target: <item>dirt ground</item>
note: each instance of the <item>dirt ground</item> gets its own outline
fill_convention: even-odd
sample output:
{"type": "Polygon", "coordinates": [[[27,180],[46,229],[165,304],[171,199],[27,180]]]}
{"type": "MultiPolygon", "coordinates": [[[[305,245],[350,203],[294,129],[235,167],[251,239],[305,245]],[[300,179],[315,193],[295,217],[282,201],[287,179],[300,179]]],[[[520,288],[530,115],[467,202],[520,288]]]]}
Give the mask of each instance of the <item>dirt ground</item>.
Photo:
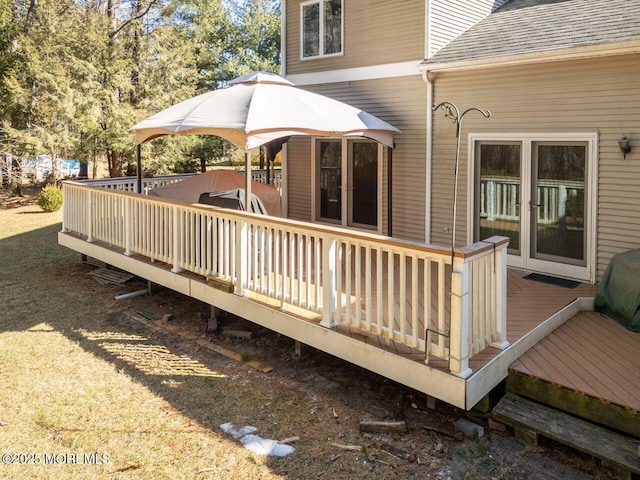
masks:
{"type": "MultiPolygon", "coordinates": [[[[107,311],[94,312],[103,329],[116,329],[133,334],[142,333],[151,340],[183,358],[196,360],[211,370],[224,373],[239,389],[232,392],[210,392],[211,398],[219,398],[235,422],[258,426],[264,436],[294,437],[295,453],[276,461],[270,468],[282,478],[381,478],[493,479],[529,479],[536,480],[601,478],[597,464],[591,459],[553,444],[544,444],[537,448],[526,448],[516,442],[511,432],[489,429],[487,414],[462,411],[440,402],[430,409],[425,395],[304,345],[297,356],[292,340],[234,316],[224,315],[215,332],[207,332],[208,306],[162,287],[152,286],[150,293],[125,300],[114,300],[117,295],[146,289],[150,286],[144,279],[134,278],[121,285],[101,285],[89,273],[101,266],[80,261],[79,254],[75,260],[56,266],[55,282],[67,282],[69,288],[80,290],[97,305],[107,305],[107,311]],[[360,433],[359,424],[365,420],[405,421],[407,433],[360,433]],[[486,435],[477,439],[466,438],[454,429],[454,421],[464,417],[484,427],[486,435]],[[250,332],[250,338],[238,338],[228,334],[229,330],[250,332]],[[216,350],[230,352],[221,356],[216,350]]],[[[20,220],[29,225],[29,217],[39,215],[34,207],[35,190],[22,197],[13,197],[0,189],[0,216],[21,212],[20,220]]],[[[200,412],[201,405],[193,405],[194,413],[182,402],[180,410],[209,430],[212,435],[222,435],[214,426],[222,416],[210,419],[200,412]]],[[[144,361],[155,366],[163,360],[150,352],[144,361]]],[[[197,475],[192,478],[227,478],[222,474],[209,470],[210,476],[197,475]]],[[[193,403],[202,402],[199,393],[194,393],[193,403]]]]}
{"type": "MultiPolygon", "coordinates": [[[[196,334],[200,339],[239,355],[244,362],[231,362],[231,366],[239,377],[249,377],[271,391],[301,390],[312,396],[317,411],[330,412],[317,418],[318,424],[328,420],[340,429],[333,443],[362,446],[362,451],[355,454],[337,449],[327,458],[328,463],[344,457],[371,464],[372,478],[388,478],[373,473],[385,467],[394,472],[392,478],[436,478],[456,480],[507,479],[553,480],[558,479],[599,479],[599,468],[594,460],[556,444],[542,442],[539,448],[528,448],[517,442],[509,429],[494,425],[493,431],[488,424],[489,413],[466,412],[439,401],[432,409],[425,395],[313,348],[302,346],[301,355],[296,354],[294,341],[276,333],[230,314],[224,314],[216,332],[207,332],[208,306],[158,287],[152,294],[132,299],[127,307],[160,326],[156,334],[169,336],[165,341],[182,343],[184,338],[196,334]],[[358,423],[365,420],[404,421],[407,426],[407,434],[359,433],[358,423]],[[453,425],[459,418],[465,418],[483,427],[485,435],[478,439],[465,438],[453,425]],[[251,332],[251,339],[242,339],[226,335],[225,331],[251,332]],[[171,321],[161,320],[165,314],[171,314],[171,321]],[[255,369],[247,365],[248,361],[257,362],[255,369]],[[263,368],[272,370],[268,373],[259,373],[263,368]]],[[[132,282],[132,290],[145,288],[147,284],[139,279],[132,282]]],[[[193,353],[207,351],[204,347],[191,344],[188,348],[193,353]]],[[[123,321],[138,328],[126,314],[123,321]]],[[[297,436],[304,437],[304,431],[291,430],[297,436]]],[[[328,439],[333,428],[325,433],[328,439]]]]}

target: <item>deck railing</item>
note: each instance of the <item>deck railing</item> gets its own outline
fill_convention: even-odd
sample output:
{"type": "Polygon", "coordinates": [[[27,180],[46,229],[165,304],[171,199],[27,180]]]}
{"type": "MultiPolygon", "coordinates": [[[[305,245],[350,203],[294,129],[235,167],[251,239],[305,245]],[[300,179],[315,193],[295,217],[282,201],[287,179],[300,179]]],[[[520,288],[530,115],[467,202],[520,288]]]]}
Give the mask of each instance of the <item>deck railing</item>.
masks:
{"type": "MultiPolygon", "coordinates": [[[[584,202],[584,182],[570,181],[540,180],[537,187],[537,223],[550,225],[562,221],[568,224],[579,224],[583,222],[584,202]]],[[[480,216],[490,221],[496,220],[519,221],[520,217],[520,180],[508,177],[486,176],[481,179],[480,186],[480,216]]]]}
{"type": "MultiPolygon", "coordinates": [[[[281,190],[282,186],[282,170],[279,168],[274,168],[270,169],[257,169],[251,170],[253,180],[261,183],[268,184],[272,184],[276,189],[281,190]]],[[[239,172],[244,174],[244,171],[239,172]]]]}
{"type": "MultiPolygon", "coordinates": [[[[137,181],[136,177],[127,176],[129,177],[120,177],[95,180],[85,180],[83,183],[96,187],[128,192],[137,193],[137,181]]],[[[178,175],[171,175],[142,178],[142,183],[143,193],[147,193],[150,189],[177,182],[193,176],[195,174],[182,174],[178,175]]],[[[272,183],[275,188],[281,190],[281,169],[274,169],[270,172],[264,169],[251,170],[253,180],[262,183],[272,183]]]]}
{"type": "MultiPolygon", "coordinates": [[[[83,183],[94,187],[127,192],[137,193],[137,177],[126,176],[128,177],[122,177],[108,178],[96,180],[85,180],[83,183]]],[[[180,175],[172,175],[143,178],[141,180],[143,192],[146,194],[150,189],[177,182],[193,176],[193,174],[184,174],[180,175]]]]}
{"type": "Polygon", "coordinates": [[[496,237],[453,252],[447,248],[415,243],[371,234],[202,205],[190,205],[154,197],[149,197],[78,182],[64,182],[63,231],[83,235],[88,242],[98,241],[121,248],[126,255],[140,255],[172,265],[172,272],[190,271],[231,285],[236,295],[252,294],[265,297],[282,308],[291,305],[318,314],[323,326],[330,328],[341,324],[423,352],[427,361],[430,355],[448,360],[450,372],[463,377],[470,374],[469,358],[488,346],[506,347],[506,238],[496,237]]]}

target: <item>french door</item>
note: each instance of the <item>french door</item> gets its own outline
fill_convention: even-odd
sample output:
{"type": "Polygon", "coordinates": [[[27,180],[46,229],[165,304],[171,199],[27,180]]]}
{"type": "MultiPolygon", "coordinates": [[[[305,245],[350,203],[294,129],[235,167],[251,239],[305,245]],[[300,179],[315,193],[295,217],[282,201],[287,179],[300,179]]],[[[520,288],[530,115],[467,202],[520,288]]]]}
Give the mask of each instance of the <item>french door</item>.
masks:
{"type": "Polygon", "coordinates": [[[344,226],[368,230],[379,231],[380,221],[382,149],[380,144],[368,140],[352,139],[317,139],[315,143],[314,167],[315,177],[314,186],[315,214],[314,218],[319,221],[338,224],[344,226]]]}
{"type": "Polygon", "coordinates": [[[473,161],[471,166],[473,170],[472,196],[475,200],[472,212],[473,240],[478,241],[496,235],[509,237],[508,257],[510,265],[538,272],[589,281],[594,280],[595,208],[595,187],[593,183],[595,168],[595,135],[581,136],[557,136],[504,137],[498,140],[473,138],[473,161]]]}

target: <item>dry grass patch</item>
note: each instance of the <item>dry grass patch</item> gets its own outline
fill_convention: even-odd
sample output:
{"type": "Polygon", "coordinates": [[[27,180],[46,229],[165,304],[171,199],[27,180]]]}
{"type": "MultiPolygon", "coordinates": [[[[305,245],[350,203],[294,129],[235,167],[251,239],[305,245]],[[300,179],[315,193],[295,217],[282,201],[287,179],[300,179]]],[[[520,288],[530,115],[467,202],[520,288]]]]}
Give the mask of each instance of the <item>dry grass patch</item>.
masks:
{"type": "Polygon", "coordinates": [[[3,210],[0,216],[0,367],[0,433],[2,437],[2,453],[12,455],[16,462],[30,462],[25,465],[0,465],[0,478],[80,478],[282,478],[271,472],[265,459],[249,458],[248,452],[234,441],[218,432],[213,420],[206,426],[189,415],[188,404],[192,401],[201,409],[218,410],[212,390],[230,392],[235,390],[226,374],[220,373],[181,352],[122,325],[114,324],[113,317],[119,308],[108,295],[97,295],[84,267],[78,263],[78,256],[57,246],[55,237],[61,217],[61,213],[41,214],[37,206],[23,205],[17,208],[3,210]]]}

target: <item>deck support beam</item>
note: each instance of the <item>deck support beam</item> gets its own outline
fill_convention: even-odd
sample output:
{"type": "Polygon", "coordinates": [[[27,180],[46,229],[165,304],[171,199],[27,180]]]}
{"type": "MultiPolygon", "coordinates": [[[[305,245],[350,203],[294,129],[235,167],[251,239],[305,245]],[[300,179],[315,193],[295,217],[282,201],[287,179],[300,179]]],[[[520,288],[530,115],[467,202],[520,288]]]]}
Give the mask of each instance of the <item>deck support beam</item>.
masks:
{"type": "Polygon", "coordinates": [[[209,317],[207,321],[207,332],[214,332],[218,330],[218,323],[221,312],[220,309],[210,304],[210,312],[209,317]]]}

